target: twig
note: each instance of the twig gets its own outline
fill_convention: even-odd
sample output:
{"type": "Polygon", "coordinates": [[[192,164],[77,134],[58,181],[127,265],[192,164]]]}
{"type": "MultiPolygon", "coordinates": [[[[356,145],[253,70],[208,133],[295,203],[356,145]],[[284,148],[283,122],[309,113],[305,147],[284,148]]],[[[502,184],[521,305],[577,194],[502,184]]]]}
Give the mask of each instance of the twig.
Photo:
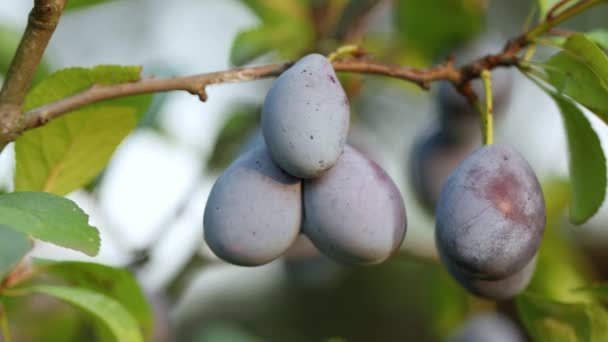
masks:
{"type": "Polygon", "coordinates": [[[5,81],[0,92],[0,151],[9,142],[15,139],[20,131],[19,120],[21,113],[21,107],[31,84],[33,77],[48,43],[58,23],[66,0],[35,0],[34,6],[30,13],[27,26],[5,78],[5,81]]]}
{"type": "MultiPolygon", "coordinates": [[[[426,89],[431,81],[442,80],[450,81],[472,104],[478,99],[471,86],[471,80],[479,78],[483,70],[491,70],[498,67],[518,66],[520,61],[518,54],[537,38],[565,20],[605,0],[583,0],[565,9],[547,21],[542,21],[522,35],[508,42],[501,52],[482,57],[462,67],[456,67],[451,60],[427,69],[422,69],[384,64],[379,62],[365,59],[336,60],[332,63],[336,71],[383,75],[412,82],[426,89]]],[[[289,68],[293,62],[253,67],[248,67],[198,75],[159,79],[144,79],[136,82],[110,85],[96,85],[79,93],[25,113],[22,125],[17,130],[15,135],[27,130],[41,126],[50,120],[75,109],[104,100],[134,95],[179,90],[184,90],[198,95],[201,100],[206,100],[205,87],[212,84],[241,81],[248,81],[277,76],[289,68]]]]}

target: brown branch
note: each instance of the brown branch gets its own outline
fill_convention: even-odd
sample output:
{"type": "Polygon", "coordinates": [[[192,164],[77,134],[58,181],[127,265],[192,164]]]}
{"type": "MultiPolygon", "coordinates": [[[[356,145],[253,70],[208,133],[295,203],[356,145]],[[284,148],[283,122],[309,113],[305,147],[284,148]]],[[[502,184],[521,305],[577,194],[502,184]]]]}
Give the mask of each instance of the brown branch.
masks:
{"type": "MultiPolygon", "coordinates": [[[[384,64],[379,62],[366,59],[337,60],[332,63],[336,71],[383,75],[412,82],[426,89],[433,80],[448,80],[465,96],[473,103],[478,99],[471,86],[471,80],[479,78],[483,70],[518,65],[520,60],[518,54],[535,39],[565,20],[605,0],[581,0],[552,17],[550,21],[542,21],[529,31],[508,42],[500,52],[482,57],[461,67],[456,67],[451,60],[427,69],[422,69],[384,64]]],[[[201,100],[206,100],[205,88],[209,85],[229,82],[248,81],[277,76],[289,68],[293,62],[253,67],[248,67],[191,76],[157,79],[144,79],[136,82],[111,85],[96,85],[79,93],[25,113],[21,125],[16,133],[41,126],[50,120],[81,107],[105,100],[134,95],[179,90],[184,90],[198,95],[201,100]]]]}
{"type": "Polygon", "coordinates": [[[58,23],[66,0],[35,0],[34,6],[30,13],[27,26],[5,78],[5,81],[0,92],[0,152],[7,142],[14,140],[19,132],[18,126],[23,102],[31,84],[33,77],[48,43],[58,23]]]}
{"type": "MultiPolygon", "coordinates": [[[[177,90],[187,91],[193,94],[197,94],[202,101],[206,100],[205,88],[210,85],[229,82],[248,81],[277,76],[289,68],[293,63],[282,63],[255,67],[241,68],[225,71],[188,76],[158,79],[146,79],[136,82],[111,85],[95,85],[79,93],[25,113],[22,131],[42,126],[48,121],[65,113],[90,104],[119,97],[177,90]]],[[[517,64],[518,58],[510,54],[489,55],[464,68],[457,68],[449,62],[427,69],[419,69],[385,64],[369,60],[356,59],[333,62],[334,69],[339,72],[350,72],[382,75],[409,81],[417,84],[423,88],[428,88],[429,82],[437,80],[448,80],[459,86],[463,83],[477,77],[483,69],[517,64]]]]}

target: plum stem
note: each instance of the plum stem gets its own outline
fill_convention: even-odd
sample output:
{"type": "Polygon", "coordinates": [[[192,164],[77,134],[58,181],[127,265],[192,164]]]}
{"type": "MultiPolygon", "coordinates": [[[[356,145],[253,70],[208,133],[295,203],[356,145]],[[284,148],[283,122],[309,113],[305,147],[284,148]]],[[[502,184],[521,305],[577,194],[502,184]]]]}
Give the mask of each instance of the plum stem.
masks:
{"type": "Polygon", "coordinates": [[[489,70],[485,70],[481,72],[481,78],[484,86],[485,100],[485,108],[480,105],[479,110],[481,116],[481,120],[483,139],[483,145],[489,145],[493,144],[493,101],[491,72],[489,70]]]}

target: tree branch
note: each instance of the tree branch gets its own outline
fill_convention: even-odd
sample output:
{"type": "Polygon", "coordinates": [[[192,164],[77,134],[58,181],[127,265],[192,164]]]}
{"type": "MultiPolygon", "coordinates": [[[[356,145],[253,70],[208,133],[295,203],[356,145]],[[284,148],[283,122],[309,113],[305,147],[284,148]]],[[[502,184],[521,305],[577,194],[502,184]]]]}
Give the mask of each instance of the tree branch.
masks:
{"type": "MultiPolygon", "coordinates": [[[[456,67],[450,59],[439,65],[425,69],[420,69],[402,66],[389,65],[367,59],[338,60],[333,62],[334,69],[339,72],[348,72],[383,75],[412,82],[425,89],[429,87],[430,82],[438,80],[449,80],[457,89],[473,103],[478,99],[471,86],[471,80],[479,78],[483,71],[499,67],[518,66],[520,61],[519,53],[537,38],[565,20],[605,0],[581,0],[576,3],[536,25],[527,32],[508,42],[500,53],[487,55],[461,67],[456,67]]],[[[229,82],[248,81],[277,76],[289,68],[293,62],[253,67],[248,67],[197,75],[158,79],[144,79],[136,82],[110,85],[96,85],[79,93],[25,113],[21,125],[16,132],[17,134],[43,125],[50,120],[81,107],[105,100],[134,95],[179,90],[183,90],[198,95],[203,102],[207,99],[205,88],[209,85],[229,82]]]]}
{"type": "Polygon", "coordinates": [[[21,113],[21,107],[31,84],[33,77],[48,43],[58,23],[66,0],[35,0],[33,8],[30,13],[27,26],[5,78],[0,94],[0,151],[10,141],[15,139],[19,132],[19,120],[21,113]]]}

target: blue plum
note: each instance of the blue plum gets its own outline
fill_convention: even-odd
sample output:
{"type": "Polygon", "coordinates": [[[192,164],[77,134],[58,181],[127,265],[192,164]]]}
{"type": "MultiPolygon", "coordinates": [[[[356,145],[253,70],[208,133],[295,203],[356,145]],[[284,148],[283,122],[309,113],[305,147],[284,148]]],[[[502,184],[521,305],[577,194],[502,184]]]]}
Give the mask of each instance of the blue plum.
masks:
{"type": "Polygon", "coordinates": [[[524,335],[517,325],[506,316],[498,313],[483,313],[473,317],[465,322],[448,340],[448,342],[523,342],[527,340],[524,335]]]}
{"type": "Polygon", "coordinates": [[[342,155],[335,166],[316,179],[303,181],[305,213],[303,231],[320,251],[337,261],[353,264],[374,264],[384,261],[400,248],[406,232],[406,215],[404,203],[401,194],[389,176],[375,163],[350,146],[346,146],[342,155]]]}
{"type": "Polygon", "coordinates": [[[246,152],[230,165],[218,179],[211,190],[204,212],[204,237],[211,250],[220,258],[233,264],[245,266],[255,266],[267,263],[281,256],[294,242],[300,231],[302,216],[301,181],[287,174],[274,164],[264,144],[260,144],[246,152]]]}
{"type": "Polygon", "coordinates": [[[311,54],[304,57],[286,71],[276,80],[266,96],[262,111],[262,132],[272,158],[280,167],[292,175],[301,178],[314,178],[334,165],[343,151],[348,132],[350,112],[348,99],[337,77],[331,64],[323,55],[311,54]]]}
{"type": "Polygon", "coordinates": [[[532,169],[523,157],[514,149],[505,145],[490,145],[481,147],[464,160],[448,178],[442,190],[436,210],[436,243],[440,254],[452,263],[459,272],[471,278],[490,280],[502,279],[514,274],[528,264],[537,251],[543,235],[546,221],[545,204],[541,187],[532,169]]]}
{"type": "Polygon", "coordinates": [[[463,160],[473,151],[478,147],[478,142],[472,142],[456,141],[439,129],[434,127],[429,131],[417,138],[412,148],[408,162],[409,172],[409,179],[417,199],[424,208],[430,213],[434,213],[436,205],[444,183],[448,177],[458,165],[463,160]]]}

